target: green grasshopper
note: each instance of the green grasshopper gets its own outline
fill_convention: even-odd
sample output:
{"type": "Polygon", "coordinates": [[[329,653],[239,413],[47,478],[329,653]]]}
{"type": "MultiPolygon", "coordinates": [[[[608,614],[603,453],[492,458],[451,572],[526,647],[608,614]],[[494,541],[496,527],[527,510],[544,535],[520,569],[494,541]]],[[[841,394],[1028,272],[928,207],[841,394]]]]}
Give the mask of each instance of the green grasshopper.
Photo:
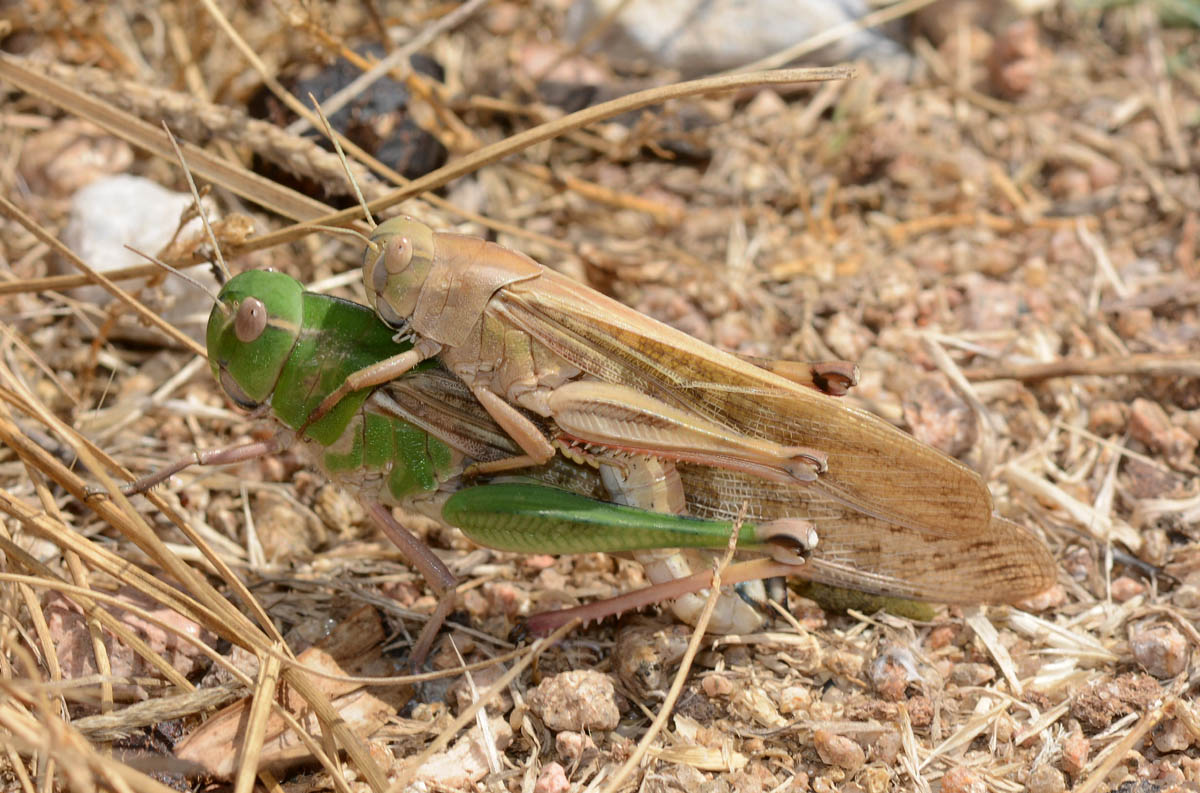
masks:
{"type": "Polygon", "coordinates": [[[317,419],[352,391],[392,380],[433,355],[463,380],[491,416],[520,447],[522,455],[477,466],[480,472],[547,462],[563,443],[576,443],[755,476],[763,483],[788,486],[806,499],[837,502],[872,519],[936,537],[988,541],[995,524],[991,494],[976,472],[871,414],[851,408],[815,390],[698,341],[544,267],[521,254],[478,238],[434,231],[410,217],[396,217],[379,225],[371,236],[362,274],[369,300],[383,320],[413,341],[412,349],[355,373],[317,407],[311,418],[317,419]],[[559,436],[548,439],[532,416],[553,420],[559,436]]]}
{"type": "MultiPolygon", "coordinates": [[[[705,520],[660,511],[682,503],[678,493],[659,493],[682,486],[670,463],[658,469],[654,460],[602,455],[557,455],[547,463],[504,477],[510,481],[468,485],[461,476],[467,465],[512,457],[517,448],[457,378],[431,361],[393,382],[350,393],[320,420],[309,420],[316,405],[357,369],[408,349],[366,306],[306,291],[297,281],[279,272],[249,271],[232,278],[220,291],[206,330],[212,374],[235,405],[276,421],[280,430],[270,439],[232,448],[199,453],[134,484],[133,491],[145,490],[191,464],[227,464],[270,454],[295,444],[334,482],[359,495],[371,517],[442,598],[412,654],[421,659],[453,603],[454,577],[436,555],[394,519],[387,507],[402,504],[462,528],[469,538],[494,547],[543,552],[651,552],[668,547],[723,548],[731,535],[733,514],[705,520]]],[[[765,574],[789,572],[812,541],[807,520],[783,516],[760,526],[748,523],[740,527],[739,548],[771,552],[781,560],[765,574]]],[[[728,598],[725,632],[747,629],[746,603],[728,598]]],[[[658,579],[674,577],[678,569],[666,563],[658,579]]],[[[660,599],[647,592],[647,603],[660,599]]]]}
{"type": "MultiPolygon", "coordinates": [[[[428,361],[392,381],[348,393],[323,417],[313,420],[313,410],[353,372],[408,350],[365,306],[304,291],[300,284],[284,274],[253,271],[234,277],[222,290],[210,318],[207,341],[214,375],[234,403],[275,418],[282,430],[272,439],[236,449],[198,455],[195,462],[218,463],[243,460],[297,443],[332,480],[361,495],[371,516],[442,596],[455,580],[434,554],[393,519],[386,505],[408,505],[458,527],[481,545],[522,552],[645,551],[678,546],[723,548],[742,509],[746,509],[739,547],[770,551],[776,566],[754,568],[756,576],[798,574],[822,583],[890,596],[951,603],[1010,602],[1038,593],[1054,581],[1054,561],[1036,536],[1012,522],[991,516],[986,532],[928,531],[868,515],[816,489],[762,479],[753,473],[595,450],[587,454],[564,443],[547,464],[493,475],[489,482],[462,476],[468,465],[512,458],[518,448],[463,383],[434,361],[428,361]],[[811,549],[813,526],[823,539],[811,549]]],[[[547,439],[557,435],[553,423],[528,415],[547,439]]],[[[440,621],[453,599],[444,597],[431,626],[440,621]]],[[[584,613],[589,619],[607,612],[593,609],[584,613]]],[[[644,596],[652,603],[664,589],[644,596]]],[[[427,626],[423,647],[434,636],[427,626]]]]}

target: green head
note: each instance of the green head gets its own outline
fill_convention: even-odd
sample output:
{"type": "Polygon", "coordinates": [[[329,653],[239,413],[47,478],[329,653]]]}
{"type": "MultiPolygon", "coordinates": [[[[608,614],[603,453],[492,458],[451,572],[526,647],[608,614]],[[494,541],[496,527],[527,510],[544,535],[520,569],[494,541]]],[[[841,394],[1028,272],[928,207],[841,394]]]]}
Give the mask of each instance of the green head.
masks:
{"type": "Polygon", "coordinates": [[[364,255],[364,286],[371,306],[385,322],[394,327],[403,326],[413,313],[422,287],[432,267],[436,251],[434,233],[430,227],[408,216],[397,216],[379,225],[371,235],[369,245],[364,255]]]}
{"type": "Polygon", "coordinates": [[[206,336],[208,355],[214,376],[228,396],[239,406],[247,410],[256,408],[269,398],[298,338],[302,322],[302,284],[284,273],[262,270],[252,270],[237,275],[225,284],[210,315],[206,336]]]}

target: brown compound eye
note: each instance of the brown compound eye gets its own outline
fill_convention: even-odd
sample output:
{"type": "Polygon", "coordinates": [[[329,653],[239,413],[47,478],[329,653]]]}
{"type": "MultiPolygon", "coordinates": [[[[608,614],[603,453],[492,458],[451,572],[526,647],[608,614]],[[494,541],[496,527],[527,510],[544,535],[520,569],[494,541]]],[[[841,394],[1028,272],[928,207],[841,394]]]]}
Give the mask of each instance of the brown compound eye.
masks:
{"type": "Polygon", "coordinates": [[[386,292],[388,279],[390,274],[388,268],[383,260],[386,256],[386,253],[377,259],[370,266],[369,275],[372,288],[374,295],[381,295],[386,292]]]}
{"type": "Polygon", "coordinates": [[[250,343],[256,340],[261,336],[267,325],[267,311],[265,305],[256,298],[251,297],[245,299],[239,307],[234,322],[235,335],[241,343],[250,343]]]}
{"type": "Polygon", "coordinates": [[[407,325],[407,320],[399,315],[385,299],[380,299],[376,305],[376,309],[379,316],[387,325],[393,328],[398,329],[407,325]]]}

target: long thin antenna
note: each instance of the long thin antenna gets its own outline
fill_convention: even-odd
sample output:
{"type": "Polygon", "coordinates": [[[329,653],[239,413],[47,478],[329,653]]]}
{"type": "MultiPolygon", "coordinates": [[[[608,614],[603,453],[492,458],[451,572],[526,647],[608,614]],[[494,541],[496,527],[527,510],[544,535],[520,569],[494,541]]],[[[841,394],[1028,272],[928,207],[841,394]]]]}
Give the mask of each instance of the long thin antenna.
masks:
{"type": "Polygon", "coordinates": [[[308,95],[313,104],[316,112],[323,124],[325,133],[334,146],[351,187],[364,213],[365,220],[373,230],[377,225],[357,182],[351,171],[348,161],[340,144],[338,136],[332,128],[318,101],[310,91],[308,95]]]}
{"type": "Polygon", "coordinates": [[[176,268],[166,263],[154,256],[146,253],[130,245],[125,245],[124,247],[177,277],[203,292],[217,305],[221,304],[219,297],[211,291],[206,286],[196,279],[176,268]]]}
{"type": "Polygon", "coordinates": [[[185,160],[180,145],[164,120],[162,126],[175,152],[184,173],[195,202],[198,213],[215,252],[215,257],[224,279],[228,281],[232,276],[225,262],[215,235],[210,225],[191,172],[185,160]]]}
{"type": "Polygon", "coordinates": [[[378,249],[378,244],[374,242],[368,237],[356,229],[345,227],[316,224],[308,224],[311,228],[332,234],[340,234],[354,237],[361,241],[368,247],[374,249],[378,249]]]}

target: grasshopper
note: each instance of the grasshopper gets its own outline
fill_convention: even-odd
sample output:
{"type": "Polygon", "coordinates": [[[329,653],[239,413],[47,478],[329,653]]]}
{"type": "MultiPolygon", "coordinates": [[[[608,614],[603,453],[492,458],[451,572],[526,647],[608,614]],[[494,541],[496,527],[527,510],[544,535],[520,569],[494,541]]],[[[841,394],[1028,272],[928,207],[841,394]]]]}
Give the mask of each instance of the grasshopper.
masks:
{"type": "MultiPolygon", "coordinates": [[[[313,408],[354,370],[408,349],[368,307],[304,290],[297,280],[278,272],[248,271],[232,278],[219,292],[207,327],[207,345],[213,375],[236,406],[274,420],[280,429],[270,440],[197,454],[134,484],[133,492],[144,491],[191,464],[227,464],[273,453],[294,444],[335,483],[358,495],[370,516],[441,597],[439,606],[414,648],[413,659],[422,659],[453,602],[454,576],[431,550],[395,520],[387,506],[406,506],[458,527],[483,545],[543,552],[629,552],[647,561],[652,582],[675,577],[686,562],[659,552],[665,547],[724,548],[732,532],[732,518],[699,519],[673,514],[683,509],[682,485],[671,464],[641,458],[563,455],[493,483],[466,485],[461,474],[472,463],[511,458],[518,450],[459,380],[431,360],[389,384],[352,392],[319,420],[309,421],[313,408]],[[516,525],[520,543],[498,539],[516,525]]],[[[738,547],[769,552],[780,560],[772,574],[788,571],[812,542],[810,525],[802,518],[781,517],[762,526],[743,524],[738,547]]],[[[762,620],[742,599],[726,595],[716,631],[739,632],[755,629],[762,620]]],[[[602,606],[589,616],[604,616],[602,606]]]]}
{"type": "Polygon", "coordinates": [[[433,355],[460,378],[523,453],[511,459],[479,464],[479,473],[547,462],[563,443],[574,443],[751,475],[766,483],[806,490],[804,497],[836,502],[880,522],[944,538],[987,537],[993,528],[991,494],[976,472],[873,415],[844,405],[803,384],[711,347],[542,266],[526,256],[478,238],[435,231],[410,217],[394,217],[375,228],[365,255],[363,278],[369,300],[381,318],[414,344],[410,350],[356,372],[317,407],[311,418],[320,418],[350,392],[392,380],[433,355]],[[559,435],[548,439],[529,414],[552,419],[559,435]]]}
{"type": "MultiPolygon", "coordinates": [[[[442,598],[413,651],[421,659],[453,602],[454,577],[436,555],[394,519],[387,507],[401,504],[457,527],[478,544],[521,553],[634,552],[657,584],[689,572],[689,561],[662,550],[669,547],[722,548],[728,540],[735,520],[743,520],[738,547],[769,554],[770,563],[725,576],[727,582],[771,575],[800,575],[821,583],[892,596],[952,603],[1010,602],[1038,593],[1053,582],[1054,562],[1040,540],[1018,524],[993,516],[985,532],[930,533],[867,515],[816,489],[765,480],[753,474],[693,463],[574,449],[568,445],[544,465],[492,474],[490,480],[463,477],[469,465],[512,458],[518,448],[460,380],[435,361],[426,361],[393,381],[351,392],[321,419],[311,419],[314,408],[352,372],[409,349],[365,306],[305,291],[296,280],[277,272],[247,271],[224,285],[209,318],[207,342],[213,375],[234,404],[274,420],[280,429],[271,439],[229,449],[200,453],[134,485],[140,491],[193,463],[220,464],[243,461],[296,444],[331,480],[357,494],[371,517],[442,598]],[[819,527],[822,543],[813,549],[812,527],[819,527]]],[[[757,629],[762,618],[736,597],[724,598],[725,632],[757,629]]],[[[633,606],[688,593],[686,588],[650,589],[633,606]]],[[[570,610],[532,622],[538,631],[577,614],[570,610]]],[[[604,602],[584,607],[581,616],[594,619],[612,612],[604,602]]],[[[676,602],[683,618],[699,609],[696,598],[676,602]]],[[[528,416],[548,438],[557,434],[552,422],[528,416]]]]}

